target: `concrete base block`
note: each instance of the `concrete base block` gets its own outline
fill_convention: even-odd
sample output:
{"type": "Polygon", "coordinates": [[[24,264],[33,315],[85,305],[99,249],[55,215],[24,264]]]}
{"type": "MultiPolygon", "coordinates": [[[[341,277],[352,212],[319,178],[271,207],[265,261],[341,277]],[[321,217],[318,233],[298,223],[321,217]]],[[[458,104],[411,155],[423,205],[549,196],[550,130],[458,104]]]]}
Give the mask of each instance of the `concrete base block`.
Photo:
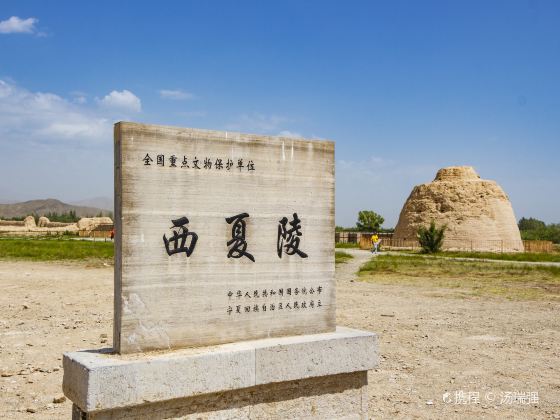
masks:
{"type": "Polygon", "coordinates": [[[204,419],[351,419],[367,419],[367,371],[313,378],[295,381],[283,382],[237,390],[166,401],[113,410],[84,413],[74,404],[73,420],[88,420],[173,419],[197,420],[204,419]]]}
{"type": "Polygon", "coordinates": [[[243,419],[344,418],[367,419],[367,371],[378,365],[376,334],[339,327],[336,332],[319,334],[258,340],[194,349],[187,349],[163,353],[152,353],[121,356],[100,351],[87,351],[64,354],[64,377],[63,388],[66,395],[74,403],[73,419],[95,420],[148,418],[153,419],[243,419]]]}

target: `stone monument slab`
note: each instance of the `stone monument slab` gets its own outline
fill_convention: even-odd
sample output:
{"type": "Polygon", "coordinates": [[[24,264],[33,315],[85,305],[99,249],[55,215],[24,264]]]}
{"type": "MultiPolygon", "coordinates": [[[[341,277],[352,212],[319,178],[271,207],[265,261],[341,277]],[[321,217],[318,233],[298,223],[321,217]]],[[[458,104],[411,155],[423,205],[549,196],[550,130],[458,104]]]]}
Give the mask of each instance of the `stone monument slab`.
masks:
{"type": "Polygon", "coordinates": [[[335,330],[334,233],[334,144],[330,142],[147,125],[122,122],[115,125],[115,224],[116,230],[114,348],[120,353],[210,345],[269,337],[321,333],[335,330]]]}

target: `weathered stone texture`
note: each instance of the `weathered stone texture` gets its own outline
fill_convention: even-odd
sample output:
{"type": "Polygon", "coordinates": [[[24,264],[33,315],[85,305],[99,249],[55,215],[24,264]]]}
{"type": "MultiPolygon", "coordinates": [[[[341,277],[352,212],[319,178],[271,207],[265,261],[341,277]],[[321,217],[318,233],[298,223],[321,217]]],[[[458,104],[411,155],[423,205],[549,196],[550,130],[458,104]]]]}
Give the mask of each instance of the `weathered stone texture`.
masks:
{"type": "Polygon", "coordinates": [[[119,353],[209,345],[249,339],[323,332],[335,330],[334,235],[334,144],[330,142],[127,123],[118,123],[115,128],[116,193],[115,198],[115,305],[114,346],[119,353]],[[195,250],[188,258],[182,253],[168,255],[162,238],[172,236],[172,220],[188,217],[188,230],[199,235],[195,250]],[[284,218],[292,219],[295,212],[300,220],[300,250],[307,254],[308,258],[292,255],[278,255],[279,222],[284,218]],[[232,226],[225,219],[245,212],[247,251],[255,258],[228,258],[228,242],[232,237],[232,226]],[[217,159],[234,164],[233,168],[216,169],[217,159]],[[178,159],[172,167],[169,159],[173,156],[178,159]],[[312,289],[313,295],[300,293],[312,289]],[[200,169],[193,167],[196,158],[200,169]],[[306,307],[294,307],[304,302],[306,307]],[[254,170],[249,172],[249,161],[254,170]],[[275,296],[268,295],[274,289],[275,296]]]}
{"type": "MultiPolygon", "coordinates": [[[[5,232],[16,233],[19,235],[26,235],[35,236],[48,235],[52,233],[78,232],[78,224],[76,223],[51,222],[47,217],[41,216],[36,225],[34,216],[28,216],[22,221],[14,221],[12,220],[8,221],[0,220],[0,232],[5,232]]],[[[105,220],[108,219],[112,224],[111,218],[96,218],[105,220]]]]}
{"type": "Polygon", "coordinates": [[[147,418],[155,420],[166,419],[198,420],[261,419],[275,420],[286,419],[318,419],[363,420],[367,419],[367,371],[356,372],[277,383],[242,389],[156,403],[145,404],[129,408],[84,414],[77,406],[73,407],[73,420],[125,420],[147,418]]]}
{"type": "Polygon", "coordinates": [[[512,207],[508,197],[496,181],[482,180],[471,166],[440,168],[433,182],[415,186],[403,207],[395,230],[394,239],[415,239],[419,226],[428,226],[433,219],[438,226],[447,224],[444,249],[464,249],[516,251],[523,251],[523,244],[512,207]]]}
{"type": "Polygon", "coordinates": [[[36,227],[35,218],[32,216],[27,216],[24,220],[24,224],[26,228],[34,228],[36,227]]]}
{"type": "Polygon", "coordinates": [[[113,220],[109,217],[91,217],[89,218],[82,218],[77,222],[77,226],[79,230],[90,232],[91,231],[100,225],[113,224],[113,220]]]}

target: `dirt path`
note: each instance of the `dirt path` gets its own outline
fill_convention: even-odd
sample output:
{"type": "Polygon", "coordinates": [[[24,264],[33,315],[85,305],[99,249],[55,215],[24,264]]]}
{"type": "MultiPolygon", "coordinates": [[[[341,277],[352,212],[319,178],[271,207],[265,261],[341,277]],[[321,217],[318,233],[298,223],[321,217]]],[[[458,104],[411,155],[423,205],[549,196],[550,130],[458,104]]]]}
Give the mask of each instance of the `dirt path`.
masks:
{"type": "MultiPolygon", "coordinates": [[[[452,298],[446,289],[388,286],[357,281],[354,273],[371,255],[366,251],[346,250],[356,258],[337,266],[337,324],[379,332],[382,360],[378,369],[369,374],[370,418],[443,418],[447,419],[482,418],[560,418],[560,329],[559,304],[544,302],[514,302],[484,298],[461,299],[452,298]],[[514,392],[538,392],[539,402],[530,404],[500,402],[501,393],[514,392]],[[455,404],[456,392],[471,393],[471,401],[465,404],[455,404]],[[472,401],[477,391],[480,400],[478,404],[472,401]],[[492,402],[484,401],[489,394],[496,399],[492,402]],[[450,395],[445,403],[442,398],[446,392],[450,395]]],[[[70,417],[70,402],[54,403],[53,399],[61,394],[61,355],[65,351],[111,346],[113,272],[111,267],[48,263],[0,262],[0,413],[0,419],[65,419],[70,417]]]]}
{"type": "Polygon", "coordinates": [[[359,250],[349,248],[351,249],[344,249],[343,251],[353,256],[353,258],[348,260],[345,263],[337,264],[336,269],[336,274],[337,286],[341,286],[343,283],[347,282],[356,281],[356,273],[361,265],[368,261],[373,255],[370,251],[359,250]]]}
{"type": "Polygon", "coordinates": [[[381,363],[378,370],[369,374],[370,414],[372,418],[450,418],[454,419],[473,418],[544,418],[560,418],[560,329],[559,304],[539,301],[513,302],[500,299],[480,298],[459,299],[451,297],[447,289],[386,285],[347,280],[353,277],[347,272],[369,258],[367,251],[353,251],[354,263],[344,268],[345,275],[338,277],[338,324],[377,332],[380,336],[381,363]],[[526,404],[530,392],[538,392],[539,403],[526,404]],[[522,401],[511,402],[512,392],[518,392],[522,401]]]}

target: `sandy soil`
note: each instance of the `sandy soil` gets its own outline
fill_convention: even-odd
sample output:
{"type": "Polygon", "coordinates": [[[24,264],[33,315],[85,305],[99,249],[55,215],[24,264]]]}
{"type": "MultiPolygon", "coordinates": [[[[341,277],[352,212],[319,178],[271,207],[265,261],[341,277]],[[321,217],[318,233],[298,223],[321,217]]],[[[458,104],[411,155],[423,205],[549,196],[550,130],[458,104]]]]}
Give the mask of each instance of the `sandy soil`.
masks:
{"type": "MultiPolygon", "coordinates": [[[[560,418],[560,304],[545,302],[515,302],[486,298],[460,299],[450,297],[445,289],[387,286],[356,281],[355,270],[370,256],[366,251],[349,250],[356,258],[337,267],[338,297],[338,324],[379,332],[382,359],[379,368],[369,374],[370,418],[560,418]],[[527,404],[531,392],[538,392],[538,402],[527,404]],[[511,401],[512,392],[519,392],[522,401],[511,401]]],[[[70,419],[70,401],[54,402],[61,395],[62,370],[61,357],[63,351],[111,346],[112,329],[112,266],[52,263],[0,262],[0,418],[70,419]]]]}

